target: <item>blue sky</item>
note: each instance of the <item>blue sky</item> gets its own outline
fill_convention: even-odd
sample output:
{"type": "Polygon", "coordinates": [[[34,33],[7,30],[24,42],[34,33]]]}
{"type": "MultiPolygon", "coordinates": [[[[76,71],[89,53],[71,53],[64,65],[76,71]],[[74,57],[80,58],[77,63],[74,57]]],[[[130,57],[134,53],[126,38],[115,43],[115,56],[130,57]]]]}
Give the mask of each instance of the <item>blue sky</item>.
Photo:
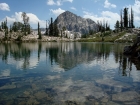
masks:
{"type": "Polygon", "coordinates": [[[97,20],[101,21],[105,20],[106,22],[107,20],[113,30],[115,22],[120,19],[119,14],[120,14],[120,10],[124,8],[125,7],[132,7],[134,12],[135,17],[134,22],[135,20],[135,26],[136,26],[140,27],[140,0],[0,0],[0,22],[5,20],[7,17],[8,23],[9,25],[13,23],[14,21],[18,21],[23,22],[21,17],[21,13],[24,12],[26,12],[30,19],[29,22],[30,23],[32,28],[37,28],[37,23],[39,22],[41,27],[45,27],[46,21],[53,17],[53,19],[56,19],[57,16],[67,10],[72,12],[78,15],[79,16],[86,18],[89,18],[97,22],[97,20]]]}

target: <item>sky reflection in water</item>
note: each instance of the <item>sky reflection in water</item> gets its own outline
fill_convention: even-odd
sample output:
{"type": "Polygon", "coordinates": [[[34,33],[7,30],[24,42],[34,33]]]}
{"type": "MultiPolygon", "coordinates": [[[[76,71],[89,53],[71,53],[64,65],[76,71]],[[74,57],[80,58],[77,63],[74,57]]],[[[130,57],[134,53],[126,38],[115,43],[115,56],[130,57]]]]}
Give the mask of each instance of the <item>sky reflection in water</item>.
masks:
{"type": "Polygon", "coordinates": [[[73,104],[92,105],[98,103],[110,105],[115,104],[128,104],[138,105],[140,101],[140,70],[140,65],[139,61],[131,59],[127,57],[122,55],[123,48],[125,44],[99,43],[54,43],[26,43],[18,44],[14,43],[10,44],[0,44],[0,81],[0,105],[3,104],[5,105],[9,103],[12,104],[49,104],[73,104]]]}

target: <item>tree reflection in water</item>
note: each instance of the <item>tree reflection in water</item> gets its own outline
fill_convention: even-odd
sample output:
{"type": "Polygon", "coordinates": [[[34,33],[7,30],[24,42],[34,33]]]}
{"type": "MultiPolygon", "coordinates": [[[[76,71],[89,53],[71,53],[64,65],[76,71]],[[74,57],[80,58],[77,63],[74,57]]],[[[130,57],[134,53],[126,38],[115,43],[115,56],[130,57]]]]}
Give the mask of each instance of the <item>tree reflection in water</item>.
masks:
{"type": "Polygon", "coordinates": [[[119,72],[121,72],[122,76],[129,76],[129,78],[132,70],[132,65],[135,65],[136,69],[139,70],[140,70],[140,61],[137,61],[139,60],[135,58],[131,58],[127,56],[120,56],[119,67],[119,72]]]}
{"type": "Polygon", "coordinates": [[[23,60],[21,69],[28,69],[30,62],[31,56],[35,50],[36,51],[38,52],[37,58],[38,56],[38,62],[40,61],[40,57],[43,50],[46,51],[46,58],[48,54],[51,64],[52,66],[54,62],[61,66],[60,67],[64,68],[64,70],[69,70],[75,67],[79,64],[92,62],[93,61],[97,61],[98,63],[98,60],[102,59],[102,63],[106,62],[111,53],[112,54],[114,55],[114,61],[115,59],[116,63],[119,63],[119,68],[118,66],[119,71],[122,75],[123,76],[130,76],[130,74],[132,70],[132,64],[136,65],[137,70],[140,70],[140,65],[139,61],[123,56],[122,51],[122,50],[125,45],[121,44],[103,43],[82,43],[66,42],[60,43],[52,42],[44,43],[38,42],[40,43],[8,43],[0,44],[1,49],[0,50],[0,56],[2,60],[3,61],[7,62],[8,61],[8,57],[12,58],[16,61],[21,60],[23,60]]]}

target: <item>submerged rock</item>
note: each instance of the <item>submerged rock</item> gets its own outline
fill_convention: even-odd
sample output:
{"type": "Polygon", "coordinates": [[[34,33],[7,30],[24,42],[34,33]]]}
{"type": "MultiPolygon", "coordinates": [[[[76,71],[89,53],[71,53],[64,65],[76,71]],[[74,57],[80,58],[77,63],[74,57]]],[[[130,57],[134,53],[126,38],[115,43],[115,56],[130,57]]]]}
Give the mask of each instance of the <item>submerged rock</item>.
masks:
{"type": "Polygon", "coordinates": [[[34,98],[30,98],[27,102],[26,104],[29,105],[39,105],[41,103],[39,102],[34,98]]]}
{"type": "Polygon", "coordinates": [[[104,88],[104,86],[106,90],[107,88],[109,92],[110,91],[113,90],[115,92],[120,92],[124,89],[127,89],[131,87],[129,84],[124,83],[117,81],[116,81],[112,79],[100,79],[96,81],[96,84],[99,86],[104,88]]]}
{"type": "Polygon", "coordinates": [[[52,100],[52,96],[51,98],[49,95],[42,91],[43,92],[38,92],[33,95],[39,100],[45,99],[48,100],[52,100]]]}
{"type": "Polygon", "coordinates": [[[139,98],[140,96],[136,91],[129,91],[127,92],[118,93],[113,95],[112,96],[112,100],[115,101],[123,101],[121,102],[128,101],[132,101],[139,98]]]}
{"type": "Polygon", "coordinates": [[[78,102],[74,101],[66,101],[66,103],[65,101],[66,105],[80,105],[78,102]]]}
{"type": "Polygon", "coordinates": [[[106,104],[104,105],[120,105],[120,104],[110,101],[106,104]]]}
{"type": "Polygon", "coordinates": [[[6,85],[5,85],[1,87],[0,86],[0,90],[8,89],[12,89],[16,88],[16,85],[14,84],[8,84],[6,85]]]}
{"type": "Polygon", "coordinates": [[[105,103],[109,101],[109,99],[107,98],[103,98],[101,101],[105,103]]]}

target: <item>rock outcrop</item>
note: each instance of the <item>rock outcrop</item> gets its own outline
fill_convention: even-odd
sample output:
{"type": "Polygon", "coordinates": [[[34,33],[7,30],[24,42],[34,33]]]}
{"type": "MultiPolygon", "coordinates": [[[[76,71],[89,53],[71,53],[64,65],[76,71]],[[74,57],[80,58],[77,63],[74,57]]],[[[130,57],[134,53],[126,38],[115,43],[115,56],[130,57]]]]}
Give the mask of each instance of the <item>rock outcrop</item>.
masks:
{"type": "Polygon", "coordinates": [[[138,57],[136,58],[140,59],[140,33],[137,34],[136,42],[131,46],[125,46],[124,48],[124,52],[122,52],[126,55],[131,55],[133,57],[138,57]]]}
{"type": "Polygon", "coordinates": [[[98,26],[94,21],[90,19],[86,19],[76,15],[77,14],[74,14],[68,11],[67,11],[63,13],[58,16],[54,22],[57,24],[59,29],[62,30],[64,26],[68,31],[79,32],[82,34],[88,33],[90,30],[94,31],[94,32],[98,30],[98,26]]]}

